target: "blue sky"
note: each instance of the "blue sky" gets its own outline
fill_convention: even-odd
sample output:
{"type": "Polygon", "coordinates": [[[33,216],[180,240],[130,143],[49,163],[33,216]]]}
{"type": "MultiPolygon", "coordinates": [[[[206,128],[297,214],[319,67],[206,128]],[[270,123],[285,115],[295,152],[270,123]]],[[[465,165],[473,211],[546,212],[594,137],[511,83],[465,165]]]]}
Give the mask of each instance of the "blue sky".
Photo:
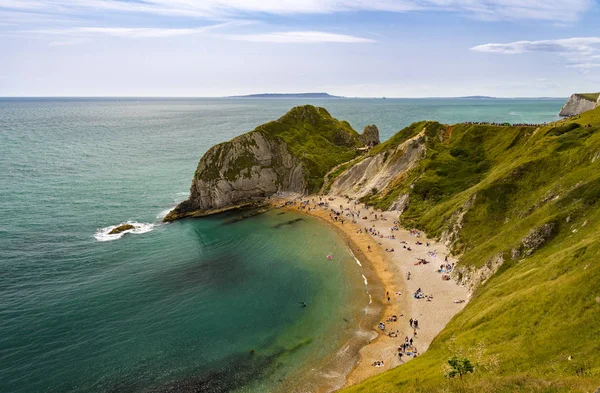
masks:
{"type": "Polygon", "coordinates": [[[592,0],[195,0],[0,0],[0,96],[220,96],[268,92],[328,92],[336,95],[370,97],[414,97],[484,95],[513,97],[522,96],[566,96],[574,92],[600,91],[600,4],[592,0]]]}

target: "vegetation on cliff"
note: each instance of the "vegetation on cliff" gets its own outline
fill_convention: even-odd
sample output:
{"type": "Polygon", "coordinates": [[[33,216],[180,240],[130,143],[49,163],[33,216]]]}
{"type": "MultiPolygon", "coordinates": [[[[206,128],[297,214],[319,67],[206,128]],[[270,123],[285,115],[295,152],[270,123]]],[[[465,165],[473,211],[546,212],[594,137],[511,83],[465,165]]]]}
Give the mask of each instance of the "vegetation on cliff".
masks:
{"type": "Polygon", "coordinates": [[[460,279],[474,281],[479,284],[469,305],[452,320],[423,355],[405,365],[375,377],[347,390],[351,392],[424,392],[447,391],[483,392],[544,391],[593,391],[600,386],[600,265],[597,257],[600,252],[600,107],[576,117],[541,127],[462,124],[447,126],[433,122],[415,123],[369,153],[384,153],[425,129],[425,154],[418,164],[384,190],[379,190],[365,198],[366,202],[386,209],[398,195],[407,194],[411,202],[400,219],[405,227],[416,227],[451,243],[456,254],[460,255],[460,279]],[[473,373],[456,380],[445,377],[443,366],[454,356],[470,358],[476,368],[473,373]]]}
{"type": "Polygon", "coordinates": [[[336,166],[355,158],[361,154],[358,148],[368,141],[371,145],[379,142],[377,129],[373,125],[360,136],[347,122],[334,119],[325,109],[307,105],[293,108],[279,119],[262,125],[250,132],[210,148],[201,159],[196,170],[188,199],[182,202],[165,217],[164,221],[171,221],[185,217],[198,217],[252,204],[264,202],[265,198],[280,192],[307,193],[318,192],[322,187],[326,173],[336,166]]]}
{"type": "MultiPolygon", "coordinates": [[[[278,140],[284,142],[290,153],[302,162],[305,172],[308,192],[317,192],[323,184],[323,178],[327,171],[339,164],[355,158],[358,154],[357,148],[361,145],[360,136],[347,122],[335,120],[324,108],[308,105],[299,107],[295,107],[279,119],[259,126],[249,133],[240,136],[229,142],[222,143],[212,148],[218,150],[218,157],[226,157],[235,146],[232,142],[238,141],[246,148],[251,147],[255,144],[254,140],[250,137],[252,133],[260,133],[268,140],[278,140]]],[[[229,167],[225,173],[226,179],[231,180],[245,176],[245,170],[253,166],[260,165],[260,157],[255,156],[248,150],[238,156],[233,165],[229,167]]],[[[208,181],[218,179],[223,159],[217,159],[214,163],[203,170],[196,173],[197,178],[208,181]]]]}
{"type": "Polygon", "coordinates": [[[259,132],[270,138],[276,138],[285,142],[290,152],[302,162],[306,173],[307,187],[307,192],[317,192],[323,184],[323,178],[329,170],[337,165],[355,158],[358,154],[357,148],[361,146],[359,135],[346,121],[339,121],[332,117],[326,109],[307,105],[292,109],[278,120],[267,123],[256,128],[253,132],[259,132]]]}
{"type": "Polygon", "coordinates": [[[578,93],[577,95],[581,97],[590,101],[596,102],[598,99],[600,95],[600,93],[578,93]]]}

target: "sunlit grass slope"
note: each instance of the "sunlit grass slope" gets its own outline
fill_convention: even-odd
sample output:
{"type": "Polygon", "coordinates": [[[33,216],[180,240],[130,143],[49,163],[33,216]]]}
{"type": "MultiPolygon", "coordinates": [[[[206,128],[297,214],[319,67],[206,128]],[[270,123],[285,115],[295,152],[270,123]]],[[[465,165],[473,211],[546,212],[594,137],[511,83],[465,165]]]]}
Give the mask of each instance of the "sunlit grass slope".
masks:
{"type": "Polygon", "coordinates": [[[260,132],[271,138],[277,138],[284,141],[293,155],[301,159],[306,172],[309,192],[316,192],[321,188],[325,174],[332,168],[337,165],[355,158],[360,153],[355,149],[361,146],[358,133],[352,128],[348,122],[336,120],[323,108],[306,105],[295,107],[278,120],[269,122],[256,128],[253,132],[260,132]]]}
{"type": "Polygon", "coordinates": [[[419,228],[434,236],[455,231],[454,251],[461,256],[459,265],[478,269],[499,254],[505,261],[496,274],[476,290],[470,304],[448,324],[426,353],[405,365],[370,379],[345,391],[353,392],[592,392],[600,387],[600,108],[571,119],[541,127],[476,125],[461,124],[449,127],[433,122],[422,123],[402,131],[388,145],[399,142],[427,128],[426,156],[400,183],[371,199],[371,203],[383,208],[391,202],[390,195],[409,194],[411,203],[401,220],[405,226],[419,228]],[[456,354],[466,356],[476,365],[474,373],[462,378],[451,379],[444,376],[447,359],[456,354]],[[524,252],[523,240],[535,230],[546,226],[552,229],[531,252],[524,252]],[[460,212],[465,214],[459,227],[455,225],[460,212]]]}

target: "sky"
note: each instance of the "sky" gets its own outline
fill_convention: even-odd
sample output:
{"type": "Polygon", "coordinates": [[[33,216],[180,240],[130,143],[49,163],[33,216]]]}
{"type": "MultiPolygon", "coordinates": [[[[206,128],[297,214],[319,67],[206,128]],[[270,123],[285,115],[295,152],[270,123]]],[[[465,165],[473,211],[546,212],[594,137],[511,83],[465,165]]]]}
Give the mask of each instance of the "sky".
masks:
{"type": "Polygon", "coordinates": [[[324,92],[351,97],[447,97],[473,95],[505,97],[565,97],[575,92],[600,92],[600,4],[593,0],[0,0],[0,96],[99,96],[212,97],[260,93],[324,92]]]}

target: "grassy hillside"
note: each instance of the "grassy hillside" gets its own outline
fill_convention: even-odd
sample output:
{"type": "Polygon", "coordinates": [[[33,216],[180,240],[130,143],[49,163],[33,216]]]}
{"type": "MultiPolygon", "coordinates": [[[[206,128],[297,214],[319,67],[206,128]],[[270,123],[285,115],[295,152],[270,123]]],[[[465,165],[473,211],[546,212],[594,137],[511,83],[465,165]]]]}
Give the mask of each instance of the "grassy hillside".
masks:
{"type": "Polygon", "coordinates": [[[498,271],[484,284],[479,287],[467,307],[453,319],[432,344],[429,351],[409,363],[346,390],[350,392],[592,392],[600,386],[600,198],[600,107],[574,118],[542,127],[524,127],[460,124],[450,127],[433,122],[419,123],[400,132],[387,145],[378,148],[380,153],[426,127],[426,157],[396,185],[371,199],[370,203],[385,208],[398,194],[409,193],[411,204],[401,218],[404,226],[421,228],[431,235],[450,239],[463,269],[478,269],[494,259],[504,261],[498,271]],[[468,357],[475,365],[475,372],[463,378],[450,379],[444,376],[447,359],[456,354],[468,357]]]}
{"type": "Polygon", "coordinates": [[[337,165],[355,158],[358,154],[356,148],[361,146],[358,133],[352,128],[348,122],[335,120],[324,108],[308,105],[294,108],[278,120],[269,122],[256,128],[253,132],[260,132],[270,137],[278,138],[284,141],[293,155],[301,159],[307,174],[308,187],[310,192],[317,192],[323,184],[323,178],[329,170],[337,165]]]}
{"type": "Polygon", "coordinates": [[[597,101],[599,96],[600,96],[600,93],[578,93],[577,95],[590,101],[596,102],[597,101]]]}

